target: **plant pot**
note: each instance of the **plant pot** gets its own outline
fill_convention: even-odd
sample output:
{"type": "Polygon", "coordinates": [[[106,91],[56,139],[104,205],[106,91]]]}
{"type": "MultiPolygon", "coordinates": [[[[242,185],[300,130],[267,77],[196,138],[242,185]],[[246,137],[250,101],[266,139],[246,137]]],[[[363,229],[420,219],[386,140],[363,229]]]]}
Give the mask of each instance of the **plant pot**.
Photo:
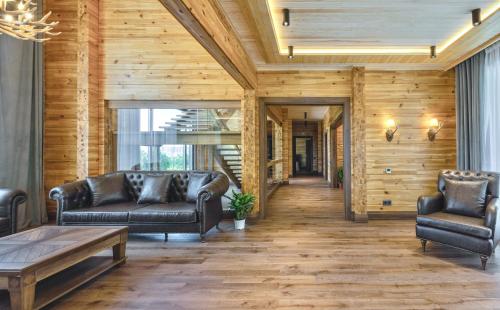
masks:
{"type": "Polygon", "coordinates": [[[237,230],[244,230],[245,228],[245,223],[246,219],[240,220],[238,220],[234,219],[234,223],[236,231],[237,230]]]}

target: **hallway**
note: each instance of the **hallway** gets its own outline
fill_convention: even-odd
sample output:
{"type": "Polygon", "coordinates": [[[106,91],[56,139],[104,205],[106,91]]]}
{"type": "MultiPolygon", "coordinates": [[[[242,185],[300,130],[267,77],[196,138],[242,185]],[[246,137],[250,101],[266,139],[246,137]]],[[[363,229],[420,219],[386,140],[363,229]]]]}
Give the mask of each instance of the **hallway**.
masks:
{"type": "Polygon", "coordinates": [[[128,260],[125,265],[108,273],[66,297],[50,308],[56,309],[193,309],[320,309],[348,308],[357,309],[499,309],[500,271],[498,257],[493,257],[485,272],[480,269],[480,261],[476,255],[431,243],[428,252],[423,254],[414,232],[414,220],[372,221],[367,224],[357,224],[343,220],[342,196],[340,190],[330,190],[321,178],[292,179],[292,184],[280,187],[274,195],[269,205],[267,218],[249,226],[245,232],[234,231],[232,222],[223,222],[223,232],[211,231],[205,243],[199,243],[196,235],[172,235],[168,243],[163,243],[161,235],[131,235],[127,250],[128,260]],[[441,277],[434,276],[438,270],[441,277]]]}

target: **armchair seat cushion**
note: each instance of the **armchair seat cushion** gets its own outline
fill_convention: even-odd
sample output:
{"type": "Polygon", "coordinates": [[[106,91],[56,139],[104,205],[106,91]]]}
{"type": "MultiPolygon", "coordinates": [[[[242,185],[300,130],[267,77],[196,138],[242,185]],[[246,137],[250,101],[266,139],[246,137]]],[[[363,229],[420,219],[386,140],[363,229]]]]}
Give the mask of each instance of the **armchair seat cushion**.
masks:
{"type": "Polygon", "coordinates": [[[438,212],[430,214],[417,216],[417,224],[458,233],[464,234],[484,239],[488,239],[492,237],[492,230],[484,225],[484,219],[442,212],[438,212]]]}
{"type": "Polygon", "coordinates": [[[129,212],[133,210],[142,207],[133,202],[129,202],[119,203],[95,207],[69,210],[62,213],[62,218],[63,222],[70,223],[127,223],[129,219],[129,212]]]}
{"type": "Polygon", "coordinates": [[[0,217],[0,233],[2,233],[10,230],[9,219],[5,217],[0,217]]]}
{"type": "Polygon", "coordinates": [[[196,203],[180,202],[171,202],[173,203],[159,204],[152,204],[142,208],[134,210],[130,212],[130,222],[137,223],[197,223],[196,203]]]}

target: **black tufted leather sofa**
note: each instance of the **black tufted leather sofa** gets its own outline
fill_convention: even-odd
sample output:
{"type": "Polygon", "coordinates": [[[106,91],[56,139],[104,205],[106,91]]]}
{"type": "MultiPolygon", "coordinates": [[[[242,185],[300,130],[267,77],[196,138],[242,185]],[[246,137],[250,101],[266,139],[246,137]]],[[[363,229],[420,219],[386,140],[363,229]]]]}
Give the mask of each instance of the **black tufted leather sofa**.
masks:
{"type": "Polygon", "coordinates": [[[500,189],[500,174],[491,172],[484,172],[449,170],[444,170],[439,173],[437,188],[438,191],[432,196],[423,196],[419,197],[417,204],[416,235],[421,241],[424,252],[427,240],[433,241],[480,254],[483,269],[485,269],[487,261],[500,241],[500,203],[499,199],[500,189]],[[480,217],[473,217],[448,213],[444,211],[445,201],[445,179],[462,181],[481,180],[488,180],[486,204],[484,210],[484,216],[480,217]]]}
{"type": "Polygon", "coordinates": [[[4,236],[12,234],[17,232],[17,210],[19,205],[23,203],[27,200],[27,195],[24,191],[4,188],[0,188],[0,236],[4,236]]]}
{"type": "Polygon", "coordinates": [[[219,172],[193,171],[122,171],[108,174],[124,173],[126,177],[126,185],[131,201],[95,207],[91,207],[92,196],[86,180],[79,181],[62,185],[51,190],[49,194],[50,198],[57,201],[57,225],[125,225],[129,227],[129,232],[154,233],[165,233],[166,241],[169,233],[199,233],[203,242],[205,233],[218,224],[223,216],[221,197],[227,191],[229,184],[227,176],[219,172]],[[158,175],[161,174],[173,174],[173,180],[170,189],[169,202],[164,204],[137,204],[137,199],[141,192],[145,175],[158,175]],[[209,173],[211,181],[199,189],[196,203],[186,202],[186,195],[191,173],[209,173]]]}

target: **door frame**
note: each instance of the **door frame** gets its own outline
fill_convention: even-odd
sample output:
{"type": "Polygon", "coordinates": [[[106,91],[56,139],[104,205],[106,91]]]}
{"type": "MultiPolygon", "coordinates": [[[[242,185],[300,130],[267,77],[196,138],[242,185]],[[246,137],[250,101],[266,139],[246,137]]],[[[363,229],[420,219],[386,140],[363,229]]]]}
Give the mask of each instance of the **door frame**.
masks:
{"type": "MultiPolygon", "coordinates": [[[[309,139],[313,144],[314,138],[313,140],[313,136],[292,136],[292,159],[293,171],[293,175],[296,176],[297,174],[295,163],[296,151],[296,139],[298,138],[302,138],[309,139]]],[[[313,149],[314,145],[308,152],[307,147],[307,143],[306,146],[306,150],[308,158],[311,161],[308,163],[308,167],[310,167],[310,171],[307,172],[310,173],[305,175],[313,175],[313,162],[312,162],[314,154],[313,149]]]]}
{"type": "Polygon", "coordinates": [[[267,106],[274,105],[298,105],[343,106],[343,115],[342,117],[344,129],[343,133],[344,147],[344,213],[344,219],[351,221],[354,219],[352,211],[351,182],[351,105],[351,99],[348,97],[259,97],[260,130],[259,144],[264,147],[260,147],[260,157],[259,161],[260,165],[259,178],[261,186],[260,215],[260,219],[265,217],[267,187],[265,182],[267,178],[267,163],[266,159],[267,153],[267,143],[266,138],[267,126],[265,120],[267,106]]]}

